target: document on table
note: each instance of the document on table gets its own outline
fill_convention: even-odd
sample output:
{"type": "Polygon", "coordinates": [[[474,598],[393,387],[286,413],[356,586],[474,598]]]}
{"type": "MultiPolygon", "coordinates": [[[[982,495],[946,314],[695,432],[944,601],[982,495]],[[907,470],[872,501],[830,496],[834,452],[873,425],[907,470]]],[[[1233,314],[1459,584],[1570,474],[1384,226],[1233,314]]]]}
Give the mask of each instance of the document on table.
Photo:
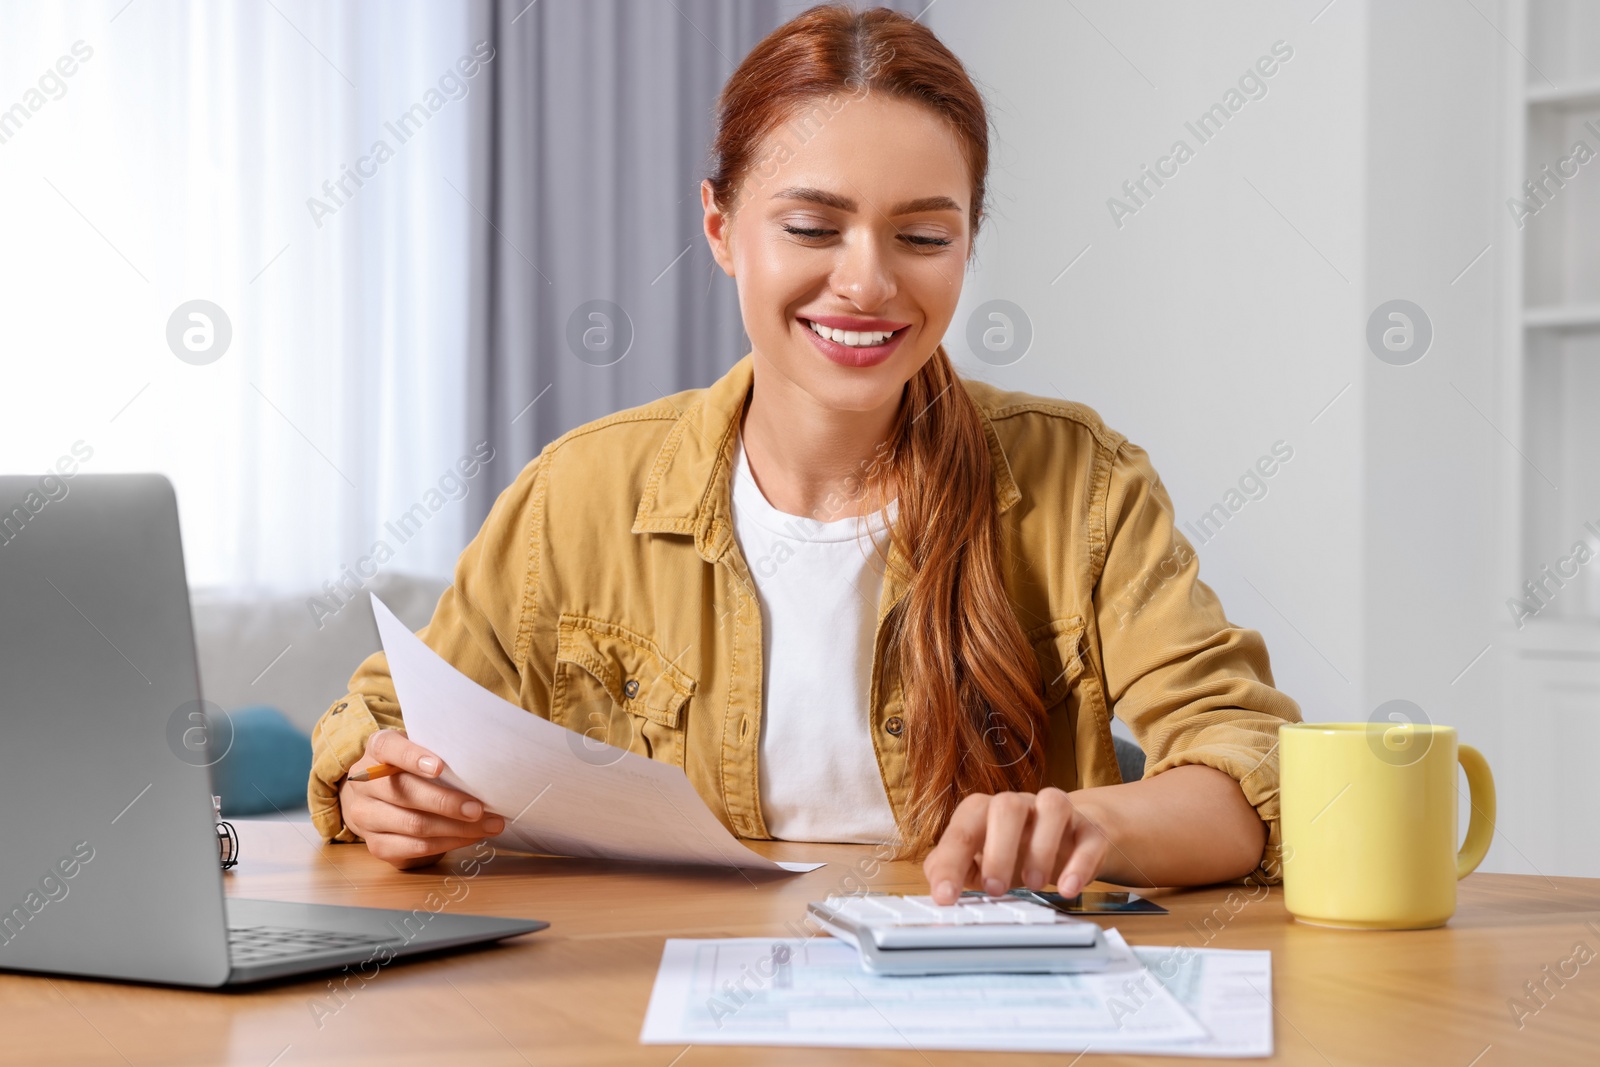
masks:
{"type": "Polygon", "coordinates": [[[447,765],[441,780],[482,800],[487,809],[505,817],[507,828],[490,842],[508,849],[566,856],[803,872],[819,868],[821,863],[778,862],[762,857],[738,841],[706,806],[680,768],[598,743],[497,697],[458,671],[415,635],[374,595],[373,608],[409,738],[439,755],[447,765]]]}
{"type": "Polygon", "coordinates": [[[1002,1051],[1101,1052],[1212,1057],[1270,1056],[1273,1048],[1270,953],[1188,948],[1130,950],[1116,929],[1106,930],[1115,961],[1105,972],[1055,975],[1007,974],[884,977],[863,971],[854,948],[834,938],[668,939],[640,1038],[644,1044],[719,1044],[1002,1051]]]}
{"type": "Polygon", "coordinates": [[[1232,950],[1137,946],[1131,952],[1208,1031],[1210,1036],[1181,1051],[1174,1048],[1171,1053],[1213,1057],[1267,1057],[1273,1054],[1273,1011],[1271,997],[1271,958],[1268,950],[1232,950]]]}

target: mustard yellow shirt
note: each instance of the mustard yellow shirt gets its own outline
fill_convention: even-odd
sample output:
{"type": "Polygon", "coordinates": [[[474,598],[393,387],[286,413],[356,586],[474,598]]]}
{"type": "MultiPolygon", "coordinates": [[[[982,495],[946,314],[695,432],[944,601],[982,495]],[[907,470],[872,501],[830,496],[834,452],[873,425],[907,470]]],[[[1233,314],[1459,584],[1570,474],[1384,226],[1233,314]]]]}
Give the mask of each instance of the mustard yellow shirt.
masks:
{"type": "MultiPolygon", "coordinates": [[[[420,638],[483,687],[553,722],[682,768],[711,811],[739,837],[768,838],[757,783],[763,676],[759,603],[731,526],[730,475],[737,421],[752,381],[752,354],[746,354],[717,382],[589,422],[548,443],[502,494],[457,563],[453,579],[420,638]]],[[[982,414],[992,455],[1011,602],[1038,660],[1048,717],[1047,778],[1065,791],[1120,782],[1108,716],[1119,715],[1146,753],[1147,777],[1182,764],[1206,764],[1232,776],[1270,829],[1258,876],[1275,883],[1281,873],[1276,735],[1279,724],[1301,720],[1297,703],[1275,688],[1261,634],[1229,623],[1214,592],[1198,578],[1198,558],[1174,523],[1171,502],[1147,455],[1083,405],[961,380],[982,414]]],[[[383,652],[362,662],[343,696],[315,724],[308,801],[314,824],[327,841],[359,841],[342,821],[336,790],[375,730],[404,725],[383,652]]],[[[884,618],[908,587],[890,571],[881,590],[870,684],[870,736],[896,821],[903,820],[908,798],[903,703],[897,671],[886,656],[884,618]]]]}

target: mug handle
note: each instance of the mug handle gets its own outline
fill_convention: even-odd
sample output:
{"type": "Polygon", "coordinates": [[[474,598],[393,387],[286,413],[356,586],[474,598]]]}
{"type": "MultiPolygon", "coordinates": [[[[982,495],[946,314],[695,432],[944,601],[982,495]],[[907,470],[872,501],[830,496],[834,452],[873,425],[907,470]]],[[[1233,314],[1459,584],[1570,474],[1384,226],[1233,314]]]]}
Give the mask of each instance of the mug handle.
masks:
{"type": "Polygon", "coordinates": [[[1468,781],[1471,813],[1466,839],[1457,856],[1457,880],[1471,873],[1484,859],[1493,838],[1496,815],[1496,795],[1492,775],[1487,761],[1477,749],[1461,743],[1458,747],[1458,759],[1464,770],[1468,781]]]}

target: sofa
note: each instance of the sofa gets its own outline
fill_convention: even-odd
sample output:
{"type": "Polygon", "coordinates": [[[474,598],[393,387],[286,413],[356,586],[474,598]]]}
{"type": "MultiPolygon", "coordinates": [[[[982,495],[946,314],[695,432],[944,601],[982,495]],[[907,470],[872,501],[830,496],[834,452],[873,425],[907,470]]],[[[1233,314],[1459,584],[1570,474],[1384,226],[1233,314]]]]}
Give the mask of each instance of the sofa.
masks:
{"type": "Polygon", "coordinates": [[[297,596],[254,597],[231,591],[194,590],[191,597],[201,690],[214,720],[210,730],[213,791],[222,797],[224,816],[303,812],[310,765],[310,729],[323,712],[347,690],[349,678],[365,657],[382,648],[367,593],[375,594],[413,631],[425,626],[449,581],[427,576],[380,573],[358,595],[338,601],[319,591],[297,596]]]}

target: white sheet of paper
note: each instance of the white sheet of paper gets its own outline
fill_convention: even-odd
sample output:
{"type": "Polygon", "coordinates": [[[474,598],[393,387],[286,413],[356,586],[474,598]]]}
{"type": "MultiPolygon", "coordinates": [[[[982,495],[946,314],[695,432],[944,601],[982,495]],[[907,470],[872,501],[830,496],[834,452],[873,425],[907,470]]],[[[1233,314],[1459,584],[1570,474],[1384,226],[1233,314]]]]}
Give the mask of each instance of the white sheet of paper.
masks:
{"type": "Polygon", "coordinates": [[[1232,950],[1135,946],[1131,952],[1211,1034],[1170,1053],[1210,1057],[1270,1057],[1274,1049],[1271,954],[1268,950],[1232,950]]]}
{"type": "Polygon", "coordinates": [[[644,1044],[721,1044],[1006,1051],[1169,1053],[1184,1055],[1221,1055],[1202,1051],[1209,1032],[1130,954],[1110,973],[1053,975],[1003,974],[885,977],[863,971],[854,947],[832,938],[668,939],[640,1038],[644,1044]]]}
{"type": "Polygon", "coordinates": [[[772,861],[742,845],[706,806],[680,768],[601,744],[499,698],[459,672],[415,635],[374,595],[372,604],[409,738],[440,756],[447,765],[441,780],[473,795],[508,822],[505,830],[490,841],[504,848],[565,856],[807,872],[824,864],[772,861]]]}

